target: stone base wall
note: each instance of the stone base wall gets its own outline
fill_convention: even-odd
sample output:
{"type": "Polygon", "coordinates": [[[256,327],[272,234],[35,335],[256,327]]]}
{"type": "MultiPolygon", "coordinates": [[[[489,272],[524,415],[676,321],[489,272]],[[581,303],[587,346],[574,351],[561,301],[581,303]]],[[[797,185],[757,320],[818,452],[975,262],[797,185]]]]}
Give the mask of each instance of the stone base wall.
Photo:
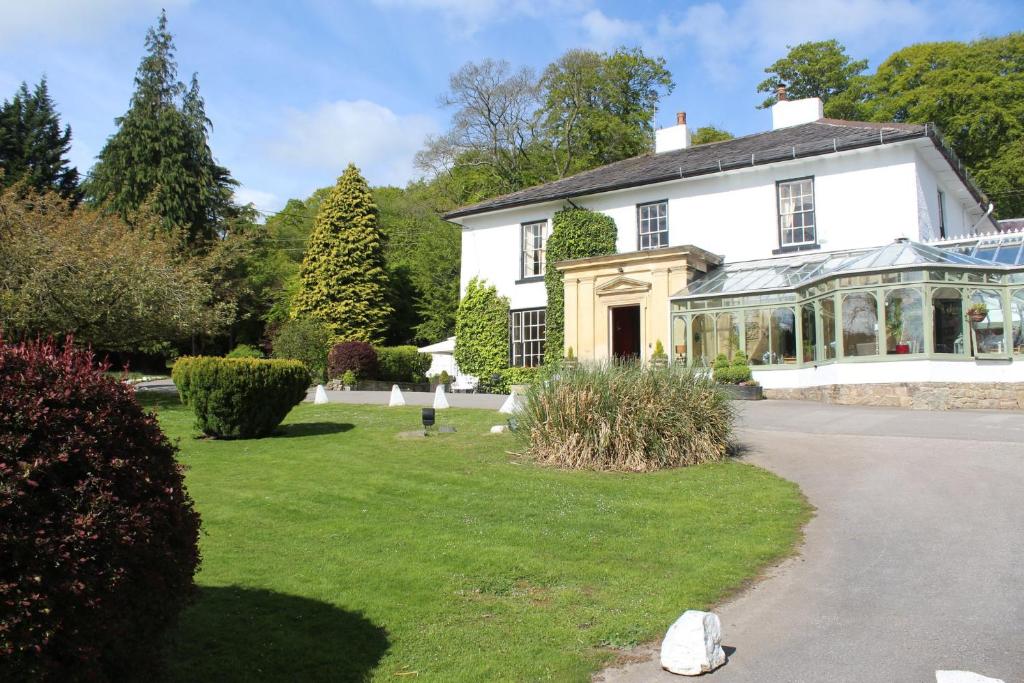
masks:
{"type": "Polygon", "coordinates": [[[1024,410],[1024,383],[937,383],[846,384],[839,384],[789,389],[764,389],[765,398],[773,399],[810,400],[833,404],[887,406],[920,409],[942,410],[961,409],[989,409],[1024,410]]]}

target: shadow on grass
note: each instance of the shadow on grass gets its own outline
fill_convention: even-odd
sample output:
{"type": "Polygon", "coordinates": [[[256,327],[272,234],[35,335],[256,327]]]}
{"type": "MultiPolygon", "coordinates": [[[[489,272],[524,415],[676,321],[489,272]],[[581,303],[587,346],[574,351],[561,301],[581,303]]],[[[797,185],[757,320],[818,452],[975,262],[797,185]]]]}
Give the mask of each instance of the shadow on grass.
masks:
{"type": "Polygon", "coordinates": [[[315,436],[346,432],[354,428],[354,425],[348,423],[326,422],[309,422],[305,423],[297,423],[282,425],[276,433],[269,438],[285,438],[315,436]]]}
{"type": "Polygon", "coordinates": [[[230,586],[201,588],[197,602],[183,614],[177,631],[171,639],[167,660],[169,681],[214,681],[221,683],[238,681],[365,681],[390,647],[387,632],[358,613],[347,611],[319,601],[267,591],[230,586]]]}

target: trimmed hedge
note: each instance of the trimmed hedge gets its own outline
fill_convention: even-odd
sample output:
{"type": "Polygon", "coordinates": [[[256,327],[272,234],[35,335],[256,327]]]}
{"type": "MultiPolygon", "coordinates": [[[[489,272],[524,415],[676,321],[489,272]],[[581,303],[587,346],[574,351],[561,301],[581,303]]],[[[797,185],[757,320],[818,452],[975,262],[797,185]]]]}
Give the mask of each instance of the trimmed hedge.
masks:
{"type": "Polygon", "coordinates": [[[141,409],[131,388],[102,374],[106,367],[96,367],[91,352],[37,341],[14,345],[0,342],[0,612],[0,681],[136,680],[158,678],[163,637],[194,593],[193,575],[199,563],[198,538],[200,519],[184,486],[175,448],[161,431],[155,418],[141,409]]]}
{"type": "Polygon", "coordinates": [[[196,427],[206,435],[227,438],[252,438],[271,434],[294,406],[303,400],[311,381],[308,370],[301,361],[283,360],[232,359],[212,357],[184,357],[178,359],[171,372],[183,403],[190,407],[196,415],[196,427]]]}
{"type": "Polygon", "coordinates": [[[328,375],[330,379],[339,379],[347,372],[352,372],[359,379],[368,379],[376,376],[378,367],[378,359],[377,352],[373,346],[366,342],[360,341],[347,341],[336,344],[332,347],[328,356],[328,375]]]}
{"type": "Polygon", "coordinates": [[[378,369],[376,378],[383,381],[405,382],[416,383],[426,381],[426,373],[431,364],[431,358],[429,354],[419,352],[416,346],[406,346],[384,347],[376,347],[378,369]]]}
{"type": "Polygon", "coordinates": [[[732,384],[736,385],[752,383],[752,372],[748,364],[747,357],[742,351],[737,351],[731,363],[724,354],[719,354],[716,358],[713,365],[713,374],[715,381],[724,384],[732,384]]]}
{"type": "Polygon", "coordinates": [[[231,358],[254,358],[258,359],[263,357],[262,352],[257,348],[248,344],[239,344],[224,357],[231,358]]]}

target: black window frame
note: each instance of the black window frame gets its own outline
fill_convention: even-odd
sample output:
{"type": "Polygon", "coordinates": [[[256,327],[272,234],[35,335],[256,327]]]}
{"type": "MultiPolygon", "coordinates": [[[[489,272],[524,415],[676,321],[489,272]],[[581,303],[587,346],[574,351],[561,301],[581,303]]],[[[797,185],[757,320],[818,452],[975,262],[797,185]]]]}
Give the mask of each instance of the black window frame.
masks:
{"type": "MultiPolygon", "coordinates": [[[[508,359],[509,367],[538,367],[543,364],[546,347],[547,329],[547,307],[530,307],[526,308],[513,309],[509,310],[509,336],[508,359]],[[539,339],[520,339],[519,344],[539,343],[539,353],[526,353],[525,348],[522,354],[523,363],[516,363],[517,359],[515,346],[516,342],[515,326],[516,316],[520,316],[519,329],[523,330],[522,316],[526,313],[540,313],[543,317],[540,324],[543,328],[543,337],[539,339]],[[535,365],[525,365],[527,357],[537,359],[535,365]]],[[[537,327],[536,323],[532,323],[531,327],[537,327]]]]}
{"type": "Polygon", "coordinates": [[[519,245],[519,279],[516,284],[523,283],[540,281],[544,279],[544,270],[546,267],[546,245],[549,237],[550,225],[549,220],[545,218],[536,220],[526,221],[520,222],[519,245]],[[541,262],[541,273],[538,275],[526,275],[526,266],[525,233],[527,226],[534,226],[542,223],[542,243],[541,250],[543,254],[541,262]]]}
{"type": "MultiPolygon", "coordinates": [[[[778,254],[808,250],[820,248],[817,218],[817,204],[815,175],[805,176],[776,180],[775,185],[777,237],[778,249],[773,250],[772,254],[778,254]],[[781,205],[781,185],[801,182],[810,180],[811,186],[811,195],[813,204],[812,213],[814,241],[792,244],[783,244],[783,233],[781,205]]],[[[800,229],[806,229],[805,225],[800,229]]]]}
{"type": "Polygon", "coordinates": [[[670,231],[669,220],[669,199],[664,199],[641,203],[636,204],[636,217],[637,251],[643,251],[654,250],[669,246],[669,236],[670,231]],[[656,232],[641,233],[641,224],[642,226],[641,212],[642,208],[659,205],[664,204],[664,222],[665,228],[656,232]],[[652,235],[661,235],[664,234],[664,243],[656,246],[642,247],[642,237],[652,235]]]}

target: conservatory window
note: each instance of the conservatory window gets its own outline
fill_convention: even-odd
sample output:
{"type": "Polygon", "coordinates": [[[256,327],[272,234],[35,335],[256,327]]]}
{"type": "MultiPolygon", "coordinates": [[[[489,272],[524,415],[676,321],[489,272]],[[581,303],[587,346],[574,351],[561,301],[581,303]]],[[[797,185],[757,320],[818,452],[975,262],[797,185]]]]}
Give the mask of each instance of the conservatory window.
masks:
{"type": "Polygon", "coordinates": [[[802,362],[807,363],[818,361],[818,354],[816,344],[816,327],[815,308],[813,304],[801,305],[801,325],[803,353],[802,358],[802,362]]]}
{"type": "Polygon", "coordinates": [[[935,290],[932,295],[933,325],[933,353],[963,354],[965,350],[963,328],[964,317],[962,293],[958,288],[943,287],[935,290]]]}
{"type": "Polygon", "coordinates": [[[713,315],[701,314],[693,317],[692,322],[693,344],[693,353],[694,361],[699,365],[710,367],[716,354],[715,324],[713,315]]]}
{"type": "Polygon", "coordinates": [[[1024,290],[1018,290],[1013,293],[1010,301],[1011,317],[1011,338],[1012,352],[1016,354],[1020,354],[1024,353],[1024,290]]]}
{"type": "Polygon", "coordinates": [[[886,354],[916,354],[924,351],[923,307],[923,297],[917,289],[902,288],[886,292],[885,300],[886,354]]]}
{"type": "Polygon", "coordinates": [[[816,236],[813,177],[801,179],[779,182],[777,186],[780,241],[780,247],[816,244],[816,236]]]}
{"type": "Polygon", "coordinates": [[[770,351],[770,328],[769,311],[765,309],[750,309],[745,312],[745,347],[750,365],[762,365],[770,363],[771,358],[770,351]]]}
{"type": "Polygon", "coordinates": [[[831,298],[827,298],[820,301],[820,308],[822,320],[822,347],[825,360],[832,360],[836,358],[837,352],[837,341],[835,307],[835,301],[831,298]]]}
{"type": "Polygon", "coordinates": [[[793,308],[778,308],[773,310],[767,309],[757,309],[747,310],[745,320],[746,350],[750,363],[755,365],[791,364],[796,362],[796,337],[795,314],[793,308]]]}
{"type": "Polygon", "coordinates": [[[1002,298],[997,290],[977,290],[971,294],[968,313],[976,345],[976,353],[983,354],[1004,354],[1007,350],[1005,346],[1005,323],[1002,306],[1002,298]],[[972,311],[979,305],[983,306],[986,311],[984,318],[976,321],[972,316],[972,311]]]}
{"type": "Polygon", "coordinates": [[[716,355],[721,354],[726,355],[729,360],[732,360],[734,353],[739,347],[739,330],[738,321],[731,313],[722,313],[717,318],[717,344],[716,355]]]}
{"type": "Polygon", "coordinates": [[[672,326],[672,335],[673,351],[672,355],[673,361],[681,363],[685,365],[687,361],[686,318],[680,314],[673,317],[672,326]]]}
{"type": "Polygon", "coordinates": [[[843,297],[842,316],[843,352],[845,356],[873,356],[878,354],[878,317],[876,297],[872,294],[863,292],[848,294],[843,297]]]}

